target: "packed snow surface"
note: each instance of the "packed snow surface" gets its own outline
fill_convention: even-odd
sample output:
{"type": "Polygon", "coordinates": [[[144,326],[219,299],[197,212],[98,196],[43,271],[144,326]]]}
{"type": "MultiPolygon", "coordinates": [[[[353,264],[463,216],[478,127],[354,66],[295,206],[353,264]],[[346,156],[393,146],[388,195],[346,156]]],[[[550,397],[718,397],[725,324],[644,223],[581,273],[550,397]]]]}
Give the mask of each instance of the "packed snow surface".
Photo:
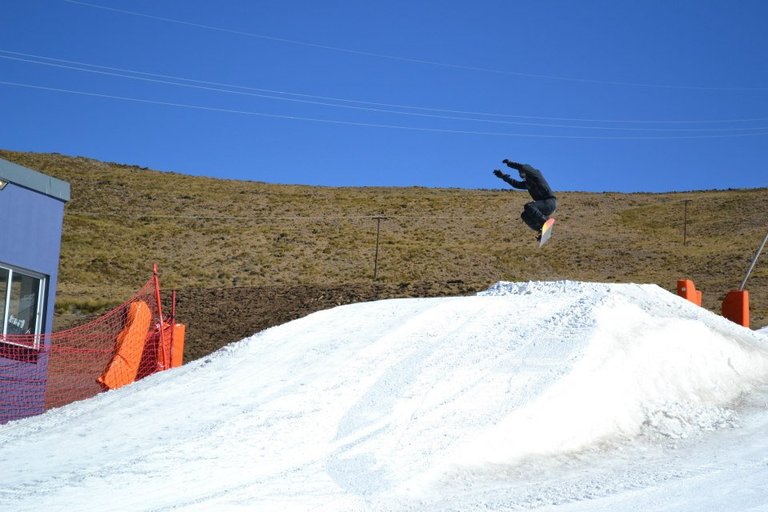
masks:
{"type": "Polygon", "coordinates": [[[735,325],[654,285],[561,282],[499,283],[475,297],[387,300],[337,307],[258,333],[205,358],[126,387],[34,417],[0,426],[0,511],[80,510],[117,511],[311,511],[430,511],[523,510],[592,511],[669,510],[681,511],[768,510],[768,335],[735,325]]]}

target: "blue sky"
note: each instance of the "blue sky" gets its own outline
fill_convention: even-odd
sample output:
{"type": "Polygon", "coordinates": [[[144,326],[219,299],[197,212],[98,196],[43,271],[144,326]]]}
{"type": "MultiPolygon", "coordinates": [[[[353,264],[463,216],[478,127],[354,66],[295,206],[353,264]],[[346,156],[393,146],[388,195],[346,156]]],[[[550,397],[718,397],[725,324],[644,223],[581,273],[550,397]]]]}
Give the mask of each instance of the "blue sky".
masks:
{"type": "Polygon", "coordinates": [[[506,157],[540,167],[555,190],[584,191],[656,192],[768,186],[768,95],[767,36],[768,2],[754,0],[540,1],[288,0],[4,0],[0,22],[0,148],[21,151],[58,152],[188,174],[279,183],[343,186],[403,186],[489,188],[505,186],[491,174],[506,157]]]}

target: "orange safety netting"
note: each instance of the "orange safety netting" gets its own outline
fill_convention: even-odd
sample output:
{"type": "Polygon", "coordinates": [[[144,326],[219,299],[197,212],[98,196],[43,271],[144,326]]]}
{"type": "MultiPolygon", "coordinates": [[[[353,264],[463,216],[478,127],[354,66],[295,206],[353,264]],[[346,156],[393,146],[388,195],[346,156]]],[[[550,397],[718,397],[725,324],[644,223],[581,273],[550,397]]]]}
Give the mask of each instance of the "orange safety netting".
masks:
{"type": "Polygon", "coordinates": [[[184,325],[176,325],[172,317],[161,320],[161,312],[158,306],[159,291],[156,278],[152,278],[128,301],[93,321],[78,327],[54,333],[39,335],[16,335],[0,336],[0,424],[11,420],[39,414],[49,409],[94,396],[103,390],[116,388],[168,368],[180,365],[183,348],[184,325]]]}

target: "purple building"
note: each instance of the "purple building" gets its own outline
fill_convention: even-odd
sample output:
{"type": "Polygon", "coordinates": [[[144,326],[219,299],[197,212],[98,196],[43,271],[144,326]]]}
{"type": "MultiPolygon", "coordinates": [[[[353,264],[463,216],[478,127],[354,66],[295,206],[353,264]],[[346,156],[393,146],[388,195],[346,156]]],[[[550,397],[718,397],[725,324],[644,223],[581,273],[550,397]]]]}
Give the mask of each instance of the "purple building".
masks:
{"type": "Polygon", "coordinates": [[[41,413],[44,407],[47,372],[46,344],[49,338],[42,335],[52,330],[64,211],[64,207],[70,198],[70,184],[0,158],[0,374],[5,378],[0,381],[0,423],[10,420],[41,413]],[[14,335],[29,335],[21,343],[14,335]]]}

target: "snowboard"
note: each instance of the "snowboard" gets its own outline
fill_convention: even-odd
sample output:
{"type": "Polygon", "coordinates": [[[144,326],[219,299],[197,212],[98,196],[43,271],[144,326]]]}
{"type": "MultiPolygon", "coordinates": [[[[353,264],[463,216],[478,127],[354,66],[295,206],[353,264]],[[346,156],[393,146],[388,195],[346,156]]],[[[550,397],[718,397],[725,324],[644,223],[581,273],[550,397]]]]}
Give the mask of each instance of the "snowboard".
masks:
{"type": "Polygon", "coordinates": [[[550,217],[544,224],[541,231],[541,237],[539,241],[539,247],[542,247],[550,238],[552,234],[552,229],[555,219],[550,217]]]}

